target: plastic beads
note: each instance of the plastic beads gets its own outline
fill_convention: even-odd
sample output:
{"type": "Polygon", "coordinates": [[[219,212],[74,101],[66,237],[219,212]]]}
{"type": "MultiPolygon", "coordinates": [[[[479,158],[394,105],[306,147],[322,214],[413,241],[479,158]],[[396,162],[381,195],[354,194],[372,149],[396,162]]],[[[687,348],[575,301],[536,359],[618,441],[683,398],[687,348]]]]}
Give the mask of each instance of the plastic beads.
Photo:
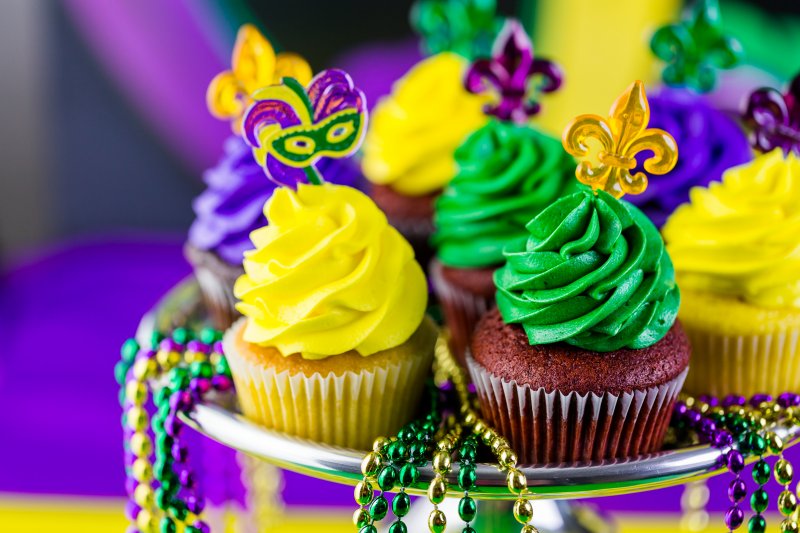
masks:
{"type": "Polygon", "coordinates": [[[602,189],[617,198],[627,194],[640,194],[646,189],[648,181],[645,172],[630,173],[638,165],[635,156],[644,151],[650,151],[654,154],[643,161],[644,171],[653,174],[666,174],[677,164],[678,148],[673,137],[663,130],[647,127],[650,117],[649,106],[642,81],[635,81],[613,104],[607,118],[592,114],[578,116],[569,123],[564,131],[562,141],[566,151],[580,160],[576,173],[577,180],[595,189],[602,189]]]}
{"type": "Polygon", "coordinates": [[[723,34],[718,0],[698,0],[691,14],[681,22],[661,27],[654,34],[651,41],[651,48],[656,56],[667,63],[662,75],[665,84],[672,86],[686,86],[701,92],[711,91],[716,83],[715,69],[730,69],[738,64],[743,54],[741,45],[736,39],[723,34]]]}

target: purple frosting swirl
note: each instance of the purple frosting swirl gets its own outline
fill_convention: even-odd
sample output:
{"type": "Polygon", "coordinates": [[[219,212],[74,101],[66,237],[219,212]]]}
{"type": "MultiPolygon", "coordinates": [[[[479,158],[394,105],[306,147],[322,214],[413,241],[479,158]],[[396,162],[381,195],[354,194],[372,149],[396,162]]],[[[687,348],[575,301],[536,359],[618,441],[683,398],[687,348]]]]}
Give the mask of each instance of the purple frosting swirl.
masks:
{"type": "MultiPolygon", "coordinates": [[[[636,205],[660,228],[670,214],[681,204],[689,201],[689,190],[696,186],[706,186],[712,181],[719,180],[725,170],[752,160],[753,156],[745,134],[734,120],[710,105],[704,97],[683,89],[663,88],[649,97],[651,116],[649,127],[666,130],[674,137],[678,145],[679,155],[676,167],[666,175],[650,175],[648,187],[644,194],[626,196],[626,200],[636,205]]],[[[638,171],[647,152],[638,158],[638,171]]]]}
{"type": "MultiPolygon", "coordinates": [[[[191,245],[199,249],[216,253],[223,260],[234,265],[242,264],[244,251],[254,248],[249,237],[252,231],[267,224],[263,211],[264,205],[278,185],[267,178],[263,170],[254,159],[251,148],[239,136],[232,136],[224,143],[224,154],[216,166],[206,171],[203,177],[207,187],[192,203],[196,218],[189,230],[188,240],[191,245]]],[[[324,158],[317,163],[317,169],[326,181],[360,188],[362,179],[356,165],[352,161],[324,158]]]]}

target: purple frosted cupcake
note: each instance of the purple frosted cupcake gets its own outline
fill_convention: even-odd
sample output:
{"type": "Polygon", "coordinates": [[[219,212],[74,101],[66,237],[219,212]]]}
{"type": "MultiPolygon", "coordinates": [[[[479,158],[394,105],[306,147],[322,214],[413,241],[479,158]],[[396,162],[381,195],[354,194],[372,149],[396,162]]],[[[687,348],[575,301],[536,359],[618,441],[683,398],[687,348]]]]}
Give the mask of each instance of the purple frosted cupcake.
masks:
{"type": "MultiPolygon", "coordinates": [[[[252,248],[249,236],[252,231],[267,224],[263,211],[264,205],[277,186],[266,177],[263,170],[254,159],[251,148],[239,136],[232,136],[225,141],[224,154],[216,166],[206,171],[203,178],[208,188],[193,201],[193,208],[197,216],[190,229],[184,254],[192,265],[208,310],[215,327],[222,329],[229,327],[239,315],[234,306],[236,302],[233,292],[233,283],[243,272],[242,264],[244,252],[252,248]]],[[[346,160],[322,158],[316,166],[326,181],[360,188],[362,178],[356,166],[346,160]]]]}
{"type": "Polygon", "coordinates": [[[645,193],[630,198],[631,203],[640,208],[659,228],[665,223],[667,218],[680,204],[688,202],[690,188],[697,186],[706,187],[711,181],[719,181],[724,171],[752,160],[753,156],[744,132],[734,119],[713,107],[705,97],[685,89],[662,88],[649,98],[651,117],[650,126],[668,131],[672,134],[680,148],[680,156],[674,169],[665,175],[651,177],[645,193]]]}

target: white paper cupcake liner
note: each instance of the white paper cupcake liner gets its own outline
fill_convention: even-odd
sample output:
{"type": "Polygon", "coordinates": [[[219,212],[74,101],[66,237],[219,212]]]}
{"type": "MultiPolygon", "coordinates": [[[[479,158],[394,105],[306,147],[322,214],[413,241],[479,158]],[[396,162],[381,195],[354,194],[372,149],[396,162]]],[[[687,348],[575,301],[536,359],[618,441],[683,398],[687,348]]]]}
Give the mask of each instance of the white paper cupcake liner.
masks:
{"type": "Polygon", "coordinates": [[[761,393],[776,395],[789,391],[800,391],[800,330],[794,329],[767,334],[734,336],[696,330],[683,324],[692,346],[692,369],[687,378],[685,388],[691,394],[709,394],[719,396],[734,394],[749,396],[761,393]]]}
{"type": "Polygon", "coordinates": [[[226,333],[223,343],[235,384],[240,407],[245,416],[269,428],[300,437],[337,446],[358,449],[369,449],[375,438],[393,434],[413,417],[432,362],[433,352],[424,357],[407,357],[397,363],[358,372],[347,371],[340,375],[315,373],[309,376],[302,373],[277,372],[272,368],[252,362],[250,358],[241,357],[234,351],[231,335],[238,329],[234,327],[226,333]]]}
{"type": "Polygon", "coordinates": [[[445,320],[450,332],[450,344],[451,350],[456,359],[462,367],[466,368],[465,354],[473,332],[479,320],[494,304],[494,298],[487,298],[467,291],[448,282],[443,275],[443,265],[437,259],[430,262],[429,271],[434,291],[441,305],[445,320]]]}
{"type": "Polygon", "coordinates": [[[485,369],[467,354],[468,367],[477,391],[483,416],[499,433],[507,439],[523,464],[568,463],[630,457],[657,451],[661,447],[669,422],[673,405],[680,391],[688,369],[660,386],[618,394],[604,393],[548,392],[543,388],[533,389],[527,385],[520,385],[515,381],[506,381],[485,369]]]}

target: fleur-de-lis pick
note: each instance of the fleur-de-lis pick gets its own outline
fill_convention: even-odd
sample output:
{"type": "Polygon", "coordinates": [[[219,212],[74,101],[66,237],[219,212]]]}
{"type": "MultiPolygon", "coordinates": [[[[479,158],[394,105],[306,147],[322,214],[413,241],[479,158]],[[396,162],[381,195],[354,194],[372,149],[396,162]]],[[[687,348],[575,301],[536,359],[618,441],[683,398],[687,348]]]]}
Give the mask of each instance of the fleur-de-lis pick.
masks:
{"type": "Polygon", "coordinates": [[[637,166],[636,155],[649,150],[653,154],[644,160],[643,168],[649,174],[666,174],[677,164],[678,150],[675,140],[669,133],[660,129],[648,128],[650,113],[643,83],[636,80],[613,104],[607,118],[591,114],[578,116],[569,123],[564,131],[562,140],[565,150],[580,161],[575,174],[579,181],[595,189],[602,189],[617,198],[627,194],[640,194],[646,189],[648,180],[645,172],[630,173],[637,166]]]}
{"type": "Polygon", "coordinates": [[[538,93],[549,93],[555,91],[561,86],[563,79],[562,71],[558,65],[548,60],[534,57],[532,43],[521,24],[515,20],[509,20],[495,42],[491,59],[478,59],[470,66],[465,79],[465,86],[470,93],[478,93],[493,90],[497,93],[498,99],[497,103],[488,104],[484,111],[502,120],[524,123],[532,116],[538,114],[541,107],[538,101],[534,100],[538,93]]]}
{"type": "Polygon", "coordinates": [[[664,83],[670,86],[685,86],[701,92],[707,92],[713,89],[716,83],[716,69],[731,69],[739,63],[743,54],[742,47],[738,40],[723,33],[718,0],[698,0],[688,17],[680,22],[660,27],[651,38],[651,48],[656,56],[667,63],[662,74],[664,83]]]}
{"type": "Polygon", "coordinates": [[[504,18],[497,16],[496,0],[418,0],[411,10],[411,25],[421,37],[424,51],[429,54],[435,54],[446,51],[451,51],[469,59],[488,56],[496,36],[502,27],[504,18]]]}
{"type": "Polygon", "coordinates": [[[305,86],[310,80],[313,74],[309,65],[300,55],[284,52],[276,54],[270,42],[252,24],[245,24],[238,31],[232,55],[232,68],[215,76],[208,87],[206,95],[207,106],[212,115],[218,118],[231,121],[233,131],[237,134],[241,132],[241,121],[243,113],[252,102],[251,94],[264,87],[279,83],[283,77],[293,77],[305,86]]]}
{"type": "Polygon", "coordinates": [[[750,94],[744,116],[744,120],[751,130],[750,136],[753,147],[763,152],[767,152],[779,147],[787,154],[794,152],[800,155],[800,73],[791,82],[786,93],[782,94],[779,90],[771,88],[761,88],[750,94]]]}

